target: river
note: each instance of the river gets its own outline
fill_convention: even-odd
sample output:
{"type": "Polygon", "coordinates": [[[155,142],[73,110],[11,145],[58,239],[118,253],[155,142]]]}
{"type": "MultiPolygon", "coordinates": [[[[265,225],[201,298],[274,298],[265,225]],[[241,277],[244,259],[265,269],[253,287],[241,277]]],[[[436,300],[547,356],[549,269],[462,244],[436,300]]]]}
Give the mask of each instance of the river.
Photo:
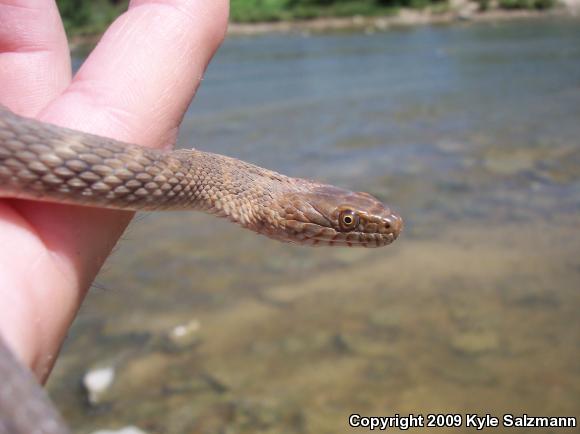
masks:
{"type": "MultiPolygon", "coordinates": [[[[215,58],[182,125],[179,143],[240,158],[291,175],[311,178],[369,192],[385,200],[405,218],[406,232],[391,246],[381,249],[306,248],[274,242],[212,217],[195,213],[142,214],[135,220],[97,280],[74,325],[49,384],[49,391],[76,432],[135,425],[150,433],[348,433],[348,415],[445,414],[580,416],[580,22],[562,19],[414,27],[372,34],[274,35],[229,38],[215,58]],[[98,366],[114,366],[115,382],[101,404],[92,409],[83,402],[79,384],[84,371],[98,366]],[[187,337],[180,340],[170,333],[179,325],[187,337]]],[[[463,424],[457,428],[440,428],[437,433],[473,432],[463,424]]]]}

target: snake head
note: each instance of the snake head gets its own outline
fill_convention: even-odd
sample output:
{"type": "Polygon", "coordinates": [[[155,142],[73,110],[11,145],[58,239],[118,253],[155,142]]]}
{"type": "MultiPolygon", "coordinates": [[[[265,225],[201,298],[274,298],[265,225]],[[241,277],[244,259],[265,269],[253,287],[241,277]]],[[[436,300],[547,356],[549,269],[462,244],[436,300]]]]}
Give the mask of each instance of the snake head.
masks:
{"type": "Polygon", "coordinates": [[[399,235],[403,226],[402,218],[370,194],[361,192],[353,192],[332,186],[319,184],[312,184],[300,192],[287,193],[279,207],[278,211],[283,223],[278,229],[279,233],[269,235],[276,238],[305,245],[321,245],[358,247],[380,247],[392,243],[399,235]]]}

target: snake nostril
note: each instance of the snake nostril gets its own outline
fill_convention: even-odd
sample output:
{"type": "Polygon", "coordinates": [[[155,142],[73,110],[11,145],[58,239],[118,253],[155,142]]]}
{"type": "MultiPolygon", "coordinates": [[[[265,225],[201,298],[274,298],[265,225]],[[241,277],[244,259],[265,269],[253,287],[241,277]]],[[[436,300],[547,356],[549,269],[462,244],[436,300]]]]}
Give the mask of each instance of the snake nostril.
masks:
{"type": "Polygon", "coordinates": [[[397,235],[402,231],[403,227],[403,221],[401,217],[397,215],[394,215],[395,220],[392,225],[394,229],[394,231],[397,235]]]}
{"type": "Polygon", "coordinates": [[[393,235],[396,238],[401,231],[402,227],[402,219],[398,215],[393,213],[389,217],[384,220],[382,232],[393,235]]]}

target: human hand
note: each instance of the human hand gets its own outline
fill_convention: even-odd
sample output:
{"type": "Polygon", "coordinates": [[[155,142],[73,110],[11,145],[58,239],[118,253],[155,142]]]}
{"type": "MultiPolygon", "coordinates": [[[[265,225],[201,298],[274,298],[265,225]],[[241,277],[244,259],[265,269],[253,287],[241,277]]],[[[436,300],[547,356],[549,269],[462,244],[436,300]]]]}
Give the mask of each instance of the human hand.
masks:
{"type": "MultiPolygon", "coordinates": [[[[205,68],[223,39],[227,24],[228,0],[132,0],[129,10],[112,24],[76,75],[71,78],[69,49],[57,8],[54,1],[0,0],[0,103],[19,114],[63,126],[146,146],[157,147],[169,146],[174,142],[181,119],[202,78],[205,68]]],[[[49,373],[64,337],[94,277],[132,217],[133,213],[11,199],[0,200],[0,333],[17,356],[44,382],[49,373]]]]}

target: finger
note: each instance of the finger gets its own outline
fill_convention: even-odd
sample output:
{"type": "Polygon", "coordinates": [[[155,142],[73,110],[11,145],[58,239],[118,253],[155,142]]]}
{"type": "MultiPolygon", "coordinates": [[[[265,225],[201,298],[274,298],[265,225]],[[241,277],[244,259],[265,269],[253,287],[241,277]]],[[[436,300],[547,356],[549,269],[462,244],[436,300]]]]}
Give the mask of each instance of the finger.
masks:
{"type": "MultiPolygon", "coordinates": [[[[130,9],[113,23],[75,77],[70,87],[41,114],[41,118],[51,122],[133,143],[151,146],[161,146],[173,141],[181,118],[196,89],[213,54],[223,39],[227,23],[228,2],[224,0],[140,0],[131,2],[130,9]]],[[[67,240],[72,247],[72,252],[64,252],[65,260],[75,268],[82,265],[73,254],[88,244],[98,246],[92,258],[81,257],[89,267],[88,274],[82,281],[90,280],[111,246],[111,233],[118,235],[127,222],[128,213],[76,209],[76,213],[82,215],[75,236],[53,230],[58,222],[51,222],[49,216],[35,215],[35,224],[44,225],[49,235],[45,242],[67,240]]],[[[68,206],[65,211],[67,219],[71,218],[68,206]]]]}
{"type": "MultiPolygon", "coordinates": [[[[66,37],[55,1],[11,0],[0,0],[0,103],[23,115],[34,116],[70,84],[71,76],[70,57],[66,37]]],[[[26,344],[33,341],[34,322],[36,306],[29,299],[28,282],[33,279],[29,271],[19,273],[22,266],[34,264],[39,253],[37,241],[26,235],[28,226],[20,224],[21,220],[10,207],[2,203],[0,207],[0,240],[3,247],[0,274],[0,296],[3,301],[0,308],[0,329],[9,343],[24,360],[32,360],[26,356],[26,344]],[[11,246],[18,246],[17,254],[11,246]]]]}
{"type": "MultiPolygon", "coordinates": [[[[131,2],[130,9],[113,23],[63,94],[47,107],[40,117],[50,122],[134,143],[151,146],[160,146],[173,141],[183,113],[191,99],[213,54],[223,39],[227,23],[228,2],[224,0],[140,0],[131,2]]],[[[32,213],[33,223],[46,230],[45,243],[62,245],[63,238],[70,247],[61,254],[72,268],[84,267],[88,274],[79,280],[85,283],[91,279],[113,244],[111,235],[118,236],[128,221],[128,213],[61,207],[50,213],[32,213]],[[75,220],[75,215],[79,216],[74,235],[57,230],[61,217],[68,221],[75,220]],[[76,252],[86,250],[85,245],[96,246],[92,255],[78,256],[76,252]]]]}
{"type": "MultiPolygon", "coordinates": [[[[39,117],[46,121],[130,142],[153,146],[161,146],[172,141],[183,113],[199,84],[207,64],[223,38],[227,22],[227,0],[144,1],[131,2],[131,8],[112,25],[64,93],[41,112],[39,117]]],[[[129,220],[129,213],[21,201],[15,204],[19,213],[42,235],[42,242],[54,263],[53,282],[33,286],[37,303],[42,306],[59,306],[58,315],[54,311],[41,312],[36,320],[43,332],[41,342],[36,342],[37,354],[27,354],[28,361],[44,376],[51,361],[47,359],[47,354],[54,354],[77,310],[86,289],[129,220]]]]}
{"type": "Polygon", "coordinates": [[[0,0],[0,62],[0,102],[18,113],[32,116],[39,112],[51,100],[61,93],[70,82],[71,72],[69,51],[65,34],[56,5],[53,1],[9,0],[0,0]]]}
{"type": "Polygon", "coordinates": [[[148,146],[169,145],[174,141],[181,118],[201,80],[208,63],[223,38],[227,24],[228,2],[224,0],[133,0],[127,13],[116,20],[75,76],[72,84],[43,117],[48,120],[107,136],[148,146]]]}

